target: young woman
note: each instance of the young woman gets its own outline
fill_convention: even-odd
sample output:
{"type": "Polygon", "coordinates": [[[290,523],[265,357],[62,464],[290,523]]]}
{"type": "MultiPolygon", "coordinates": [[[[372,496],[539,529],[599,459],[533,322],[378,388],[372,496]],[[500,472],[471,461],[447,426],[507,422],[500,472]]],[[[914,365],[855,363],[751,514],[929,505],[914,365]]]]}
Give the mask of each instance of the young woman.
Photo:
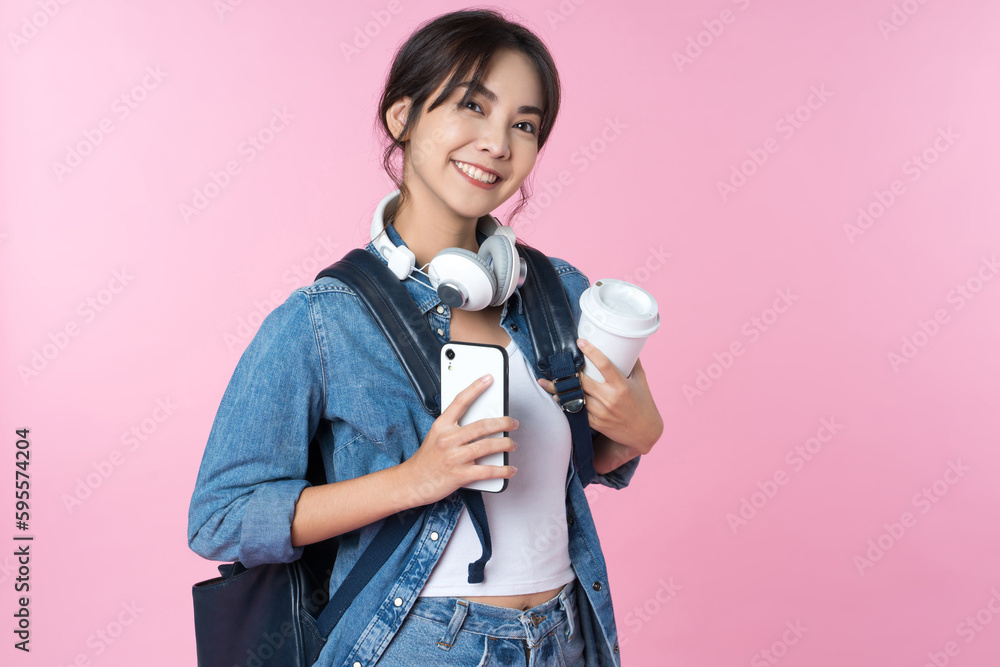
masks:
{"type": "MultiPolygon", "coordinates": [[[[372,225],[381,232],[366,249],[394,267],[378,248],[386,241],[413,254],[400,279],[439,339],[503,345],[510,356],[510,417],[457,424],[487,383],[470,384],[436,420],[423,410],[403,369],[356,295],[339,280],[326,277],[296,291],[267,317],[242,357],[224,395],[207,444],[189,512],[189,544],[199,555],[216,560],[239,560],[247,566],[296,560],[305,545],[340,535],[340,546],[331,577],[331,591],[339,586],[386,519],[411,508],[422,508],[424,516],[355,600],[328,639],[317,665],[616,665],[621,663],[609,582],[596,529],[572,459],[570,427],[551,386],[537,369],[520,294],[502,275],[488,306],[443,299],[422,268],[445,249],[463,249],[475,256],[488,243],[490,212],[521,191],[556,118],[560,97],[558,74],[548,50],[532,32],[492,11],[465,11],[444,15],[421,26],[397,51],[383,92],[378,120],[388,139],[384,166],[400,189],[383,199],[372,225]],[[503,493],[483,492],[493,550],[490,558],[457,490],[473,481],[503,477],[509,481],[503,493]],[[309,443],[317,441],[330,483],[314,486],[305,481],[309,443]],[[510,466],[478,465],[477,457],[507,450],[510,466]],[[477,582],[472,567],[486,562],[483,580],[477,582]],[[393,170],[394,158],[402,157],[401,176],[393,170]],[[483,438],[507,430],[512,436],[483,438]]],[[[605,377],[604,384],[580,374],[594,441],[595,483],[622,489],[664,429],[639,361],[627,379],[596,348],[577,343],[605,377]]],[[[579,298],[590,281],[570,263],[550,256],[579,322],[579,298]]],[[[503,271],[487,257],[482,257],[484,271],[503,271]]]]}

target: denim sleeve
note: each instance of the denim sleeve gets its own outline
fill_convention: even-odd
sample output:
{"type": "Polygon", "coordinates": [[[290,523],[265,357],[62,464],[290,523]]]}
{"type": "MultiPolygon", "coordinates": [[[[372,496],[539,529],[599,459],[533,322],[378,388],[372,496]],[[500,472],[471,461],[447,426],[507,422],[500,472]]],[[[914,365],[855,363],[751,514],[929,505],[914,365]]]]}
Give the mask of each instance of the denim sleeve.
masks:
{"type": "MultiPolygon", "coordinates": [[[[590,285],[589,278],[578,269],[564,260],[552,258],[559,273],[571,305],[571,308],[575,323],[579,326],[581,311],[579,301],[582,294],[590,285]]],[[[596,475],[594,482],[616,489],[625,488],[630,482],[641,459],[641,454],[605,474],[596,475]]],[[[591,428],[592,435],[599,432],[591,428]]]]}
{"type": "Polygon", "coordinates": [[[295,505],[302,490],[310,484],[305,479],[308,461],[308,447],[318,424],[325,398],[322,362],[308,294],[297,291],[267,316],[241,357],[222,398],[206,446],[189,508],[188,541],[191,549],[205,558],[222,561],[240,560],[247,567],[265,563],[291,562],[302,555],[302,547],[292,547],[290,531],[295,505]]]}

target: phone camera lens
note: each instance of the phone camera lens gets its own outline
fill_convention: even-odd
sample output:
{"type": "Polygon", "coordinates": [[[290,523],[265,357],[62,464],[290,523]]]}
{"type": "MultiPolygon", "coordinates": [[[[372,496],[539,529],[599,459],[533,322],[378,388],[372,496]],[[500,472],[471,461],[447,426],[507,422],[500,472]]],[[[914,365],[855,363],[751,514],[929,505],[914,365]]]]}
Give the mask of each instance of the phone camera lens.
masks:
{"type": "Polygon", "coordinates": [[[445,353],[446,357],[449,359],[454,359],[455,355],[455,353],[453,349],[447,349],[445,353]]]}

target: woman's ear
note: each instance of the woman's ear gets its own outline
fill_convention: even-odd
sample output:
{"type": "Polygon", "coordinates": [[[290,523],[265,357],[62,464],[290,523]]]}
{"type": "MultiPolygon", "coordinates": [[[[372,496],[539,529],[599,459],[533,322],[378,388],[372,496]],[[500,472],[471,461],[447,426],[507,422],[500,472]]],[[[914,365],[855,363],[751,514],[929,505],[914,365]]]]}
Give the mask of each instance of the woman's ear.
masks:
{"type": "Polygon", "coordinates": [[[411,97],[405,96],[392,103],[386,112],[386,123],[394,138],[401,142],[406,141],[406,137],[399,136],[406,124],[412,101],[411,97]]]}

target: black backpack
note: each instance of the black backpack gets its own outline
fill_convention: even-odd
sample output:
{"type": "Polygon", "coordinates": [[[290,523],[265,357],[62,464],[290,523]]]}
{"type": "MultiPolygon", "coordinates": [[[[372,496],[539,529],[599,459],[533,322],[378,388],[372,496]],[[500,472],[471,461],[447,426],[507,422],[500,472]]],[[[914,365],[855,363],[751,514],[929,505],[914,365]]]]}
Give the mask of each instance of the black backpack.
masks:
{"type": "MultiPolygon", "coordinates": [[[[221,576],[195,584],[193,590],[198,667],[224,667],[256,661],[293,667],[314,665],[330,633],[355,598],[404,539],[426,508],[417,507],[389,516],[334,595],[328,600],[330,578],[340,536],[304,547],[301,559],[290,563],[265,564],[246,569],[239,561],[218,566],[221,576]]],[[[576,344],[577,331],[568,298],[552,263],[541,251],[519,243],[515,245],[527,267],[526,280],[519,289],[539,372],[555,383],[558,398],[571,424],[575,465],[584,487],[594,479],[592,439],[578,373],[586,360],[576,344]]],[[[315,277],[336,277],[356,292],[397,356],[425,410],[435,418],[440,415],[440,344],[405,287],[379,258],[364,249],[354,249],[315,277]]],[[[320,442],[333,436],[331,422],[322,419],[310,446],[307,480],[315,486],[327,483],[320,454],[320,442]]],[[[486,526],[486,514],[480,490],[459,489],[472,519],[486,526]]],[[[484,554],[478,563],[478,577],[492,550],[487,531],[484,554]]]]}

